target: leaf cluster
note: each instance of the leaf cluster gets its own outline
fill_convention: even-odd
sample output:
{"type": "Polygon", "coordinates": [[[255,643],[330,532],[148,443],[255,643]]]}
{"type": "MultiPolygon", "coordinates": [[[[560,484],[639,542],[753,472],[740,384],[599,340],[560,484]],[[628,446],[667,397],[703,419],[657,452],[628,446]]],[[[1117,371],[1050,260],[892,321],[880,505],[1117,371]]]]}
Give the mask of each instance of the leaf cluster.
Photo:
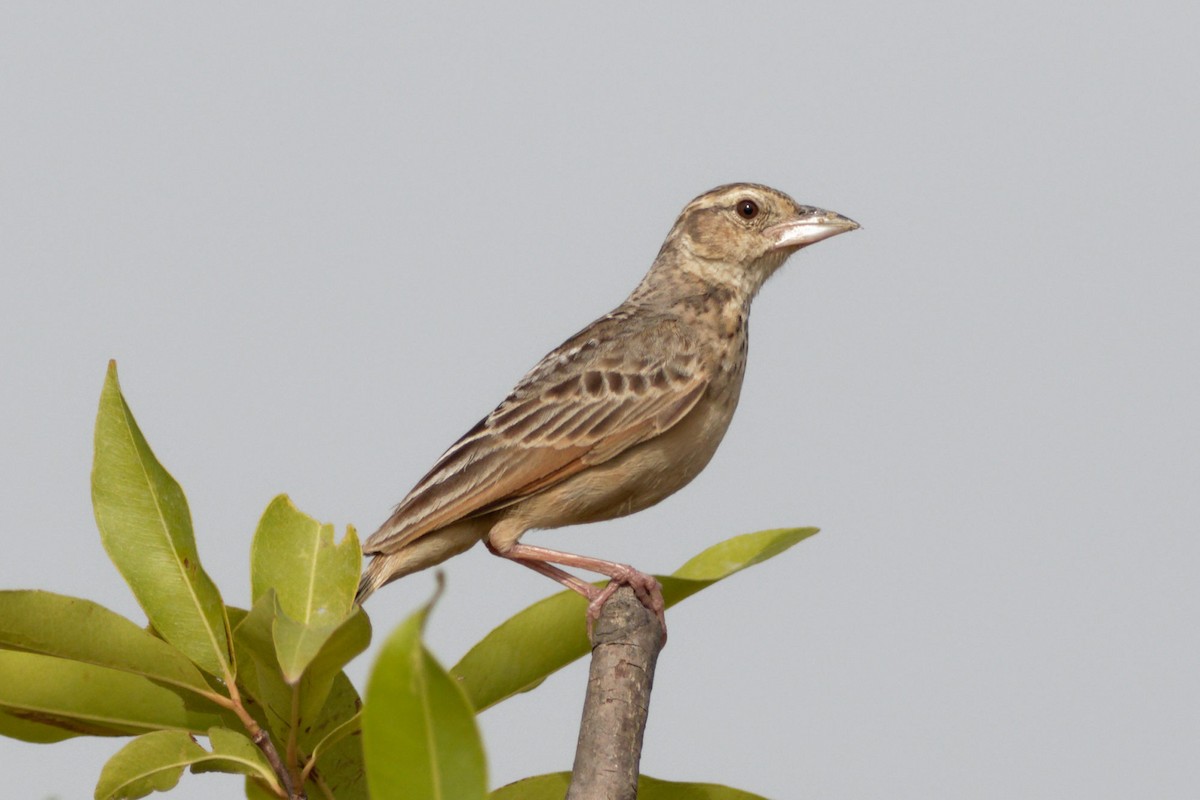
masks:
{"type": "MultiPolygon", "coordinates": [[[[97,800],[136,798],[175,787],[184,771],[244,774],[247,798],[377,798],[444,798],[456,800],[563,797],[569,774],[538,775],[488,793],[486,761],[475,715],[517,694],[536,688],[546,677],[589,652],[582,597],[565,591],[536,603],[497,627],[448,670],[425,648],[423,634],[434,600],[417,610],[388,637],[367,683],[365,705],[342,669],[371,642],[371,621],[353,600],[361,567],[361,549],[353,527],[337,542],[333,528],[300,512],[285,495],[271,501],[259,522],[251,547],[251,608],[229,607],[201,565],[186,499],[180,486],[154,456],[120,390],[114,363],[110,364],[97,415],[91,494],[103,546],[147,616],[145,628],[89,600],[41,591],[0,591],[0,735],[47,744],[82,735],[133,737],[104,765],[95,790],[97,800]]],[[[730,575],[778,554],[817,531],[810,528],[776,530],[738,536],[706,550],[660,581],[670,606],[730,575]]],[[[664,782],[643,776],[639,791],[646,800],[751,800],[755,795],[712,784],[664,782]]]]}

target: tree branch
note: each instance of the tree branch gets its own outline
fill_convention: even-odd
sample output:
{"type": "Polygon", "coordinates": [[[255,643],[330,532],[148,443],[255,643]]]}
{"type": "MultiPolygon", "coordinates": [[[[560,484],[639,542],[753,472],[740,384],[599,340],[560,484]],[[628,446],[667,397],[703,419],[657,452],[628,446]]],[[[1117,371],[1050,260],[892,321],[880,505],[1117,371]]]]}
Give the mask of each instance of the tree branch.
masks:
{"type": "Polygon", "coordinates": [[[656,616],[645,608],[628,586],[621,586],[605,604],[594,628],[592,658],[572,777],[566,800],[632,800],[636,799],[641,751],[656,661],[665,641],[665,633],[656,616]]]}
{"type": "Polygon", "coordinates": [[[231,710],[236,714],[250,735],[251,740],[262,752],[275,773],[288,800],[306,800],[302,784],[298,789],[294,786],[291,772],[280,758],[268,733],[259,726],[243,705],[237,685],[232,676],[226,673],[226,685],[231,693],[229,699],[215,693],[210,697],[218,704],[231,710]]]}

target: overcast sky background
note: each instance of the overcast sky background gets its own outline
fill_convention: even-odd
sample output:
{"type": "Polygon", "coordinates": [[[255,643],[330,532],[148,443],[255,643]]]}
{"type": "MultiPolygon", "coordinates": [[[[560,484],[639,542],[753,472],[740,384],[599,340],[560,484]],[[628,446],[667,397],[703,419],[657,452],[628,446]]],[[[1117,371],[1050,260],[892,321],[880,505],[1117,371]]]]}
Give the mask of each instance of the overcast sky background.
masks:
{"type": "MultiPolygon", "coordinates": [[[[755,306],[750,364],[738,416],[711,467],[682,493],[636,517],[526,539],[668,573],[699,550],[736,533],[792,525],[820,525],[819,537],[670,611],[671,640],[660,661],[642,768],[658,778],[723,782],[775,798],[1194,798],[1200,795],[1200,421],[1200,227],[1200,8],[1193,3],[1081,3],[779,3],[533,8],[320,4],[5,3],[0,10],[0,290],[0,499],[5,510],[0,585],[75,593],[144,620],[98,542],[89,499],[92,426],[107,359],[118,358],[124,390],[152,446],[188,493],[203,561],[231,604],[248,603],[248,545],[261,510],[281,491],[313,516],[370,533],[436,457],[550,348],[621,301],[643,275],[680,208],[695,195],[725,181],[757,180],[860,221],[864,229],[803,251],[764,289],[755,306]]],[[[570,767],[586,672],[583,662],[481,717],[493,784],[570,767]]],[[[556,587],[479,549],[447,564],[448,589],[428,628],[432,648],[449,665],[493,626],[556,587]]],[[[79,739],[49,747],[0,740],[6,797],[86,798],[117,740],[79,739]]],[[[430,592],[433,578],[422,573],[385,589],[369,604],[378,642],[430,592]]],[[[176,798],[238,797],[240,779],[186,774],[176,798]]],[[[361,690],[375,650],[350,668],[361,690]]]]}

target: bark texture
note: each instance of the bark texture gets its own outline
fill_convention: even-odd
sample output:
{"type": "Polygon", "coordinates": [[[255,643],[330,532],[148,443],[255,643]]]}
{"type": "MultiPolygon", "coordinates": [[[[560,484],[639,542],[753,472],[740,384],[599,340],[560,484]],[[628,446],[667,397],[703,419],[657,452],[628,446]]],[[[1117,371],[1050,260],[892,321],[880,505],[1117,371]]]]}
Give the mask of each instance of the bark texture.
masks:
{"type": "Polygon", "coordinates": [[[594,627],[591,665],[571,782],[566,800],[632,800],[636,799],[641,751],[656,661],[665,641],[665,632],[655,615],[644,607],[629,587],[621,587],[606,603],[594,627]]]}

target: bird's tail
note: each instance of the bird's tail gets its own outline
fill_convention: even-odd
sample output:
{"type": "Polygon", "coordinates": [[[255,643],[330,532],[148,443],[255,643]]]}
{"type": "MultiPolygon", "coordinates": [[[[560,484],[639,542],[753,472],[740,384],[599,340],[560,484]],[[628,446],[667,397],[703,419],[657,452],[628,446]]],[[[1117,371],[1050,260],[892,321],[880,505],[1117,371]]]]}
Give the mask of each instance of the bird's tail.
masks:
{"type": "Polygon", "coordinates": [[[377,554],[368,564],[364,570],[360,580],[355,599],[356,604],[360,605],[379,588],[389,581],[384,568],[386,556],[377,554]]]}
{"type": "Polygon", "coordinates": [[[465,520],[456,524],[431,532],[391,553],[374,553],[372,559],[363,571],[356,596],[356,603],[361,605],[370,595],[383,586],[406,575],[431,567],[453,556],[465,551],[478,542],[488,529],[487,525],[476,520],[465,520]]]}

